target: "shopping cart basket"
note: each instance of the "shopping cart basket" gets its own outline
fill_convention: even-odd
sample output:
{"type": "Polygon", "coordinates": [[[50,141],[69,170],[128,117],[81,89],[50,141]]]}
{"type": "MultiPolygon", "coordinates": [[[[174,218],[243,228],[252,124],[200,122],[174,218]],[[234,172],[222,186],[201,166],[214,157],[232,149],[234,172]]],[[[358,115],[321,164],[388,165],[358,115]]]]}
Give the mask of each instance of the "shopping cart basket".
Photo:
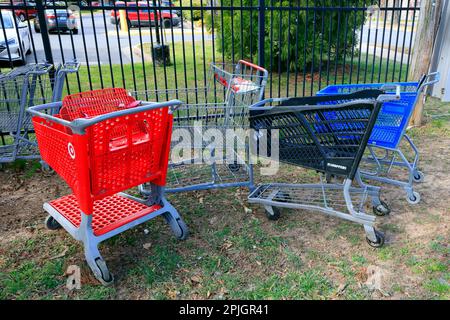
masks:
{"type": "Polygon", "coordinates": [[[49,214],[46,220],[46,226],[50,229],[57,229],[61,226],[77,240],[83,242],[86,260],[96,277],[104,284],[112,283],[113,278],[98,250],[98,244],[102,241],[158,216],[162,214],[178,238],[185,239],[188,232],[186,226],[174,207],[168,202],[163,193],[166,177],[173,117],[172,112],[181,105],[180,101],[174,100],[160,103],[136,102],[128,96],[124,89],[106,89],[67,96],[63,101],[31,107],[27,110],[33,115],[33,122],[42,159],[69,185],[73,193],[44,204],[44,208],[49,214]],[[144,183],[150,183],[151,194],[145,200],[121,192],[144,183]],[[60,114],[54,114],[54,110],[60,110],[60,114]]]}
{"type": "MultiPolygon", "coordinates": [[[[370,245],[376,247],[383,246],[385,236],[374,228],[375,216],[365,213],[365,204],[370,196],[374,209],[383,204],[379,197],[380,188],[364,184],[360,178],[358,171],[358,166],[380,109],[382,102],[394,99],[396,95],[387,95],[378,90],[367,90],[348,95],[312,97],[305,98],[269,99],[253,105],[250,109],[251,128],[255,130],[254,138],[258,142],[266,141],[262,138],[266,133],[272,137],[267,139],[267,150],[276,150],[270,141],[278,141],[278,158],[281,162],[314,170],[324,174],[332,174],[343,179],[343,183],[327,183],[323,180],[317,184],[298,184],[272,183],[259,185],[248,197],[250,203],[258,203],[264,205],[268,218],[274,220],[281,216],[278,207],[315,210],[363,225],[370,245]],[[273,139],[273,135],[278,133],[278,139],[273,139]],[[358,186],[351,186],[354,179],[358,186]]],[[[271,159],[277,159],[272,152],[271,159]]]]}
{"type": "Polygon", "coordinates": [[[391,93],[393,87],[400,86],[401,89],[400,100],[396,101],[391,101],[384,103],[381,110],[371,136],[368,143],[367,156],[363,157],[361,172],[362,177],[373,180],[398,186],[404,189],[407,196],[406,198],[409,203],[416,204],[420,202],[420,194],[413,187],[413,182],[422,182],[424,178],[423,173],[418,170],[419,152],[411,139],[406,133],[407,126],[416,104],[425,88],[439,81],[439,73],[433,73],[424,76],[417,82],[406,82],[375,84],[330,85],[317,93],[318,96],[327,95],[352,93],[359,90],[372,89],[381,89],[391,93]],[[400,180],[393,177],[394,169],[406,169],[409,177],[405,180],[400,180]],[[407,154],[412,151],[413,156],[411,161],[401,149],[402,138],[410,149],[407,154]]]}
{"type": "MultiPolygon", "coordinates": [[[[171,159],[168,175],[168,188],[165,192],[176,192],[229,187],[253,187],[253,174],[252,167],[248,160],[248,146],[240,136],[236,137],[234,147],[227,149],[228,153],[224,150],[225,144],[203,140],[204,133],[213,132],[225,136],[228,129],[248,129],[248,107],[262,99],[268,75],[267,70],[246,61],[241,60],[237,64],[219,63],[211,63],[204,87],[138,92],[132,94],[139,99],[155,101],[164,101],[168,99],[179,99],[186,103],[174,113],[174,128],[171,159]],[[206,155],[209,159],[207,165],[203,160],[206,155]]],[[[145,194],[145,187],[141,190],[145,194]]]]}
{"type": "Polygon", "coordinates": [[[30,115],[26,114],[26,109],[30,106],[56,101],[61,99],[65,77],[68,73],[77,72],[79,65],[76,61],[71,61],[61,66],[59,65],[55,66],[46,63],[30,64],[22,67],[16,68],[7,73],[0,75],[0,133],[2,141],[0,148],[0,163],[12,162],[17,159],[37,159],[40,157],[34,135],[30,115]]]}

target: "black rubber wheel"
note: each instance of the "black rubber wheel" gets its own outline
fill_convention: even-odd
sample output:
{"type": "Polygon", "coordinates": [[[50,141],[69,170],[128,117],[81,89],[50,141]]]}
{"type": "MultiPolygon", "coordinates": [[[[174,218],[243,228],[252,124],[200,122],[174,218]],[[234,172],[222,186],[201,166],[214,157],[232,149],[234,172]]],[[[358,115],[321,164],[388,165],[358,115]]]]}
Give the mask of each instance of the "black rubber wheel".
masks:
{"type": "Polygon", "coordinates": [[[77,35],[78,33],[78,29],[72,29],[72,34],[77,35]]]}
{"type": "Polygon", "coordinates": [[[236,163],[231,163],[233,164],[228,164],[228,167],[231,172],[235,173],[239,171],[241,167],[241,165],[236,163]]]}
{"type": "MultiPolygon", "coordinates": [[[[129,19],[127,19],[127,24],[129,30],[132,26],[131,23],[129,19]]],[[[117,19],[117,23],[119,27],[119,30],[121,30],[121,23],[119,19],[117,19]]]]}
{"type": "MultiPolygon", "coordinates": [[[[34,25],[34,29],[36,33],[40,33],[40,26],[38,26],[38,24],[35,20],[34,25]]],[[[37,19],[36,17],[35,19],[37,19]]]]}
{"type": "Polygon", "coordinates": [[[406,197],[408,203],[414,205],[419,203],[421,199],[420,194],[417,192],[415,191],[414,190],[412,195],[407,195],[407,199],[406,197]]]}
{"type": "Polygon", "coordinates": [[[273,207],[272,208],[274,214],[272,215],[266,208],[265,212],[268,219],[272,221],[275,221],[279,220],[280,216],[281,216],[281,212],[279,208],[273,207]]]}
{"type": "Polygon", "coordinates": [[[52,230],[57,230],[61,228],[62,226],[50,215],[49,214],[45,220],[45,225],[47,229],[52,230]]]}
{"type": "Polygon", "coordinates": [[[369,245],[375,248],[379,248],[383,246],[385,241],[385,237],[384,234],[377,230],[375,230],[375,233],[377,240],[378,241],[374,242],[368,238],[366,236],[366,239],[369,245]]]}
{"type": "Polygon", "coordinates": [[[423,182],[424,180],[424,174],[420,171],[416,171],[413,176],[413,181],[417,183],[423,182]]]}
{"type": "Polygon", "coordinates": [[[189,235],[189,231],[188,228],[182,219],[180,219],[176,221],[181,231],[181,234],[178,236],[177,237],[178,240],[185,240],[187,239],[189,235]]]}
{"type": "Polygon", "coordinates": [[[165,19],[164,18],[163,23],[164,28],[170,28],[172,25],[172,21],[169,19],[165,19]]]}
{"type": "Polygon", "coordinates": [[[373,206],[373,213],[378,216],[385,216],[389,214],[390,214],[391,210],[388,204],[385,202],[381,200],[380,199],[381,204],[377,206],[373,206]]]}
{"type": "Polygon", "coordinates": [[[113,276],[109,271],[104,260],[100,258],[96,258],[95,262],[97,266],[100,270],[102,275],[102,279],[104,284],[107,285],[111,284],[114,280],[113,276]]]}

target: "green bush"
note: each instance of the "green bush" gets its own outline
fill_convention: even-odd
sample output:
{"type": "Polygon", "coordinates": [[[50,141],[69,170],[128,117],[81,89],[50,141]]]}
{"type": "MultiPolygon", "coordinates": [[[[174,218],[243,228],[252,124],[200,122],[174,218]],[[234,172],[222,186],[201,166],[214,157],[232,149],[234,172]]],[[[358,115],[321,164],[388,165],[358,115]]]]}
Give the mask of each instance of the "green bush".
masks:
{"type": "MultiPolygon", "coordinates": [[[[348,57],[352,44],[356,47],[358,40],[353,29],[359,30],[365,19],[365,11],[338,10],[329,8],[329,10],[302,10],[298,11],[278,10],[267,10],[265,16],[265,67],[270,67],[272,58],[273,69],[279,71],[303,69],[304,63],[309,69],[314,62],[315,69],[318,69],[321,55],[324,62],[329,59],[334,62],[337,56],[338,61],[342,61],[345,50],[348,57]],[[345,31],[347,23],[347,35],[345,31]]],[[[256,57],[257,53],[258,25],[258,11],[244,10],[242,13],[238,10],[232,12],[228,10],[223,12],[223,18],[221,12],[215,12],[214,21],[208,16],[208,25],[210,29],[214,26],[216,37],[216,46],[230,59],[234,53],[235,60],[241,58],[241,51],[244,58],[256,57]]],[[[307,0],[276,1],[266,0],[266,6],[283,7],[350,7],[363,7],[365,1],[361,0],[336,1],[332,0],[313,1],[307,0]]],[[[223,0],[223,6],[240,5],[241,1],[231,0],[223,0]]],[[[257,0],[242,0],[242,6],[257,6],[257,0]]]]}
{"type": "MultiPolygon", "coordinates": [[[[177,2],[175,5],[180,5],[181,2],[183,7],[203,7],[208,6],[208,2],[209,0],[182,0],[177,2]]],[[[201,14],[201,10],[183,10],[183,16],[186,20],[194,22],[195,21],[201,20],[202,15],[201,14]]],[[[206,14],[210,12],[203,10],[203,17],[205,21],[206,14]]]]}

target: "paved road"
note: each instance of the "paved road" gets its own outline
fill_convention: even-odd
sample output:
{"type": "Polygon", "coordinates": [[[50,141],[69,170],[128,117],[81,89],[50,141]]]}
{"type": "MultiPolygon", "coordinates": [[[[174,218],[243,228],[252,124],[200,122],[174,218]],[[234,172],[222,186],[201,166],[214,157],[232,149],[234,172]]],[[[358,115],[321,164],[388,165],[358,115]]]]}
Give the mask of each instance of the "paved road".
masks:
{"type": "MultiPolygon", "coordinates": [[[[122,57],[122,63],[128,63],[131,61],[130,56],[130,48],[142,42],[151,42],[152,37],[155,42],[156,36],[154,28],[144,27],[141,28],[141,35],[139,35],[139,28],[130,28],[130,35],[117,32],[116,26],[110,23],[110,17],[109,12],[105,12],[105,16],[101,13],[95,13],[93,17],[90,15],[82,15],[79,22],[79,35],[72,35],[65,33],[60,34],[54,33],[50,34],[50,39],[54,62],[63,61],[62,57],[67,60],[75,57],[83,64],[89,63],[97,64],[99,60],[101,64],[119,64],[122,57]],[[82,24],[84,32],[80,32],[82,24]],[[108,54],[109,47],[110,59],[108,54]]],[[[32,32],[37,60],[41,61],[45,59],[45,55],[42,42],[42,37],[40,33],[35,33],[33,29],[32,32]]],[[[173,27],[173,40],[171,29],[165,29],[165,41],[174,42],[182,41],[182,29],[179,27],[173,27]]],[[[191,28],[184,28],[184,35],[185,41],[198,41],[202,39],[202,33],[200,29],[195,29],[193,34],[191,28]]],[[[34,54],[28,56],[28,62],[34,62],[34,54]]],[[[210,40],[213,38],[209,35],[205,35],[205,40],[210,40]]]]}

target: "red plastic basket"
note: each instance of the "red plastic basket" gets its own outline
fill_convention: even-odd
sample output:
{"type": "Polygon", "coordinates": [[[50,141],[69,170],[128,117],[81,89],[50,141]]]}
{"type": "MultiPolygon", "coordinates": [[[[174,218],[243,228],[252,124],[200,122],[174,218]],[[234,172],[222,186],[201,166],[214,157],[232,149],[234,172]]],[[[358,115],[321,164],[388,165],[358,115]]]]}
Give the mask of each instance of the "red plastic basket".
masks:
{"type": "MultiPolygon", "coordinates": [[[[98,200],[146,182],[151,182],[161,186],[165,184],[168,162],[172,124],[172,116],[168,111],[168,106],[125,116],[120,116],[100,122],[87,128],[85,134],[73,134],[67,127],[39,117],[33,117],[33,122],[42,159],[46,162],[68,183],[78,200],[81,208],[86,214],[91,214],[93,210],[93,201],[98,200]]],[[[123,94],[124,90],[114,89],[107,89],[65,97],[61,113],[65,107],[66,113],[59,117],[75,119],[83,112],[84,117],[89,117],[117,110],[116,106],[132,107],[136,105],[133,98],[123,94]],[[119,93],[115,99],[110,96],[112,92],[119,93]],[[81,101],[79,109],[75,106],[75,101],[81,101]],[[105,92],[105,96],[101,96],[101,91],[105,92]]]]}

